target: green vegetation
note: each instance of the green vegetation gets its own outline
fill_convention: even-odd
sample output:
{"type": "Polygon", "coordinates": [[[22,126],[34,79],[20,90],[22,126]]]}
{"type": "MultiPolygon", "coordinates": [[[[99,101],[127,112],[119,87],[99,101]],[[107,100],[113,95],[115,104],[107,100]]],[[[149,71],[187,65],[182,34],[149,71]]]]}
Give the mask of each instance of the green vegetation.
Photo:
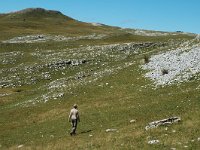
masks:
{"type": "Polygon", "coordinates": [[[23,149],[34,149],[38,150],[49,149],[150,149],[170,149],[172,148],[183,149],[188,145],[188,149],[200,149],[200,141],[198,141],[200,134],[199,126],[200,106],[199,100],[200,96],[199,88],[200,80],[192,79],[188,82],[162,87],[155,89],[151,80],[144,77],[145,71],[140,68],[141,63],[148,63],[150,56],[173,48],[177,48],[182,42],[193,39],[195,37],[190,35],[179,33],[175,35],[157,36],[147,36],[135,35],[127,32],[116,27],[104,26],[94,26],[88,23],[79,22],[61,14],[50,13],[37,11],[38,14],[31,11],[27,13],[4,14],[0,16],[0,40],[2,41],[21,36],[38,34],[61,35],[69,37],[76,37],[93,34],[104,34],[108,37],[100,39],[85,39],[66,41],[53,41],[30,43],[0,43],[0,56],[1,60],[0,69],[1,82],[8,78],[17,86],[0,87],[0,149],[17,149],[19,145],[23,149]],[[78,125],[77,136],[70,137],[69,132],[71,127],[68,121],[68,113],[74,103],[77,103],[80,113],[81,121],[78,125]],[[146,131],[145,126],[150,122],[170,117],[173,116],[181,116],[181,122],[173,125],[160,127],[146,131]],[[129,43],[151,43],[155,44],[147,47],[143,45],[134,51],[126,51],[126,44],[124,49],[118,51],[118,47],[112,46],[112,50],[105,45],[129,43]],[[70,60],[87,60],[79,65],[63,65],[62,61],[70,60]],[[65,86],[49,89],[50,85],[53,85],[53,80],[65,86]],[[158,144],[152,145],[148,144],[148,140],[160,140],[158,144]],[[105,129],[117,129],[117,132],[111,132],[107,133],[105,129]],[[45,102],[44,95],[50,97],[45,102]],[[65,93],[61,96],[53,96],[60,93],[65,93]],[[9,52],[18,52],[11,56],[9,52]],[[134,123],[129,122],[134,119],[134,123]]]}

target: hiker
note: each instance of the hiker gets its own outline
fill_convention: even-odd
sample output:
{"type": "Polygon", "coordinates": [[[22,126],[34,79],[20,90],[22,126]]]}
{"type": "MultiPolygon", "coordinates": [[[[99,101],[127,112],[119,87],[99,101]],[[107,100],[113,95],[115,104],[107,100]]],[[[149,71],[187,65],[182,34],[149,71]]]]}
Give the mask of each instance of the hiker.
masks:
{"type": "Polygon", "coordinates": [[[71,136],[76,134],[77,125],[78,121],[80,122],[79,112],[78,111],[77,107],[79,107],[75,104],[74,104],[72,109],[71,110],[69,115],[69,119],[68,119],[70,123],[71,121],[72,127],[72,129],[70,133],[71,136]]]}

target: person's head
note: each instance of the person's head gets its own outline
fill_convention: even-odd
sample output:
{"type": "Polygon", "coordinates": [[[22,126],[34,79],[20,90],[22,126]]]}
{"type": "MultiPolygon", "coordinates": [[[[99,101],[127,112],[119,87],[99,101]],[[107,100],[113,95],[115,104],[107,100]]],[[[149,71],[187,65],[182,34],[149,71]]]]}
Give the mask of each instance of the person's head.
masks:
{"type": "Polygon", "coordinates": [[[75,105],[74,103],[73,108],[77,109],[77,107],[78,107],[76,103],[75,105]]]}

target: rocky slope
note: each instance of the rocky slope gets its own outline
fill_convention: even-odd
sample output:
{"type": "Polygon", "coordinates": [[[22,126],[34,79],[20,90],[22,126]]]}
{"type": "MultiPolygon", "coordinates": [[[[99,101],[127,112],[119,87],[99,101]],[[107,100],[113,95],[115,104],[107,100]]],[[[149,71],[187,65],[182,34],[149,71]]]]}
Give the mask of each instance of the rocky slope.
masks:
{"type": "Polygon", "coordinates": [[[200,45],[198,41],[198,35],[197,38],[191,41],[189,41],[182,43],[179,47],[175,49],[171,49],[167,52],[155,55],[150,57],[150,62],[142,66],[143,69],[150,70],[145,76],[150,78],[154,81],[156,86],[160,86],[161,85],[163,86],[171,84],[177,84],[181,82],[185,82],[193,78],[199,79],[198,75],[200,71],[200,45]]]}

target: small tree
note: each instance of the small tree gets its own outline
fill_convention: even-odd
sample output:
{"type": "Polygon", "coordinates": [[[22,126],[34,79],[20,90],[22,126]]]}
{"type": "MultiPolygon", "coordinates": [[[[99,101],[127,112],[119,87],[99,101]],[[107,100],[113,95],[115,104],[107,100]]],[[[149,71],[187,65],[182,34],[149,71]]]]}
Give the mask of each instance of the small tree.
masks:
{"type": "Polygon", "coordinates": [[[146,54],[144,57],[144,63],[149,63],[149,58],[146,54]]]}
{"type": "Polygon", "coordinates": [[[163,69],[162,71],[162,75],[168,74],[169,73],[167,69],[163,69]]]}

